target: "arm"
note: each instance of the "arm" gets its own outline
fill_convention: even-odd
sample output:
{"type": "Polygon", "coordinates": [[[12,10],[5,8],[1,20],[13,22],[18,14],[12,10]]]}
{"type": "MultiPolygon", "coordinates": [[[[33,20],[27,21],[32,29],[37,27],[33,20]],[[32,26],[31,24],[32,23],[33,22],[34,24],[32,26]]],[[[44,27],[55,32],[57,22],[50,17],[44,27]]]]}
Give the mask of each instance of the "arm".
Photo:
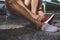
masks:
{"type": "MultiPolygon", "coordinates": [[[[38,18],[38,16],[33,14],[24,4],[22,1],[23,0],[16,0],[17,3],[26,9],[33,18],[36,19],[38,18]]],[[[26,0],[26,1],[27,1],[28,0],[26,0]]]]}
{"type": "Polygon", "coordinates": [[[41,21],[37,21],[36,17],[37,19],[37,16],[32,14],[32,12],[29,12],[31,11],[27,9],[24,5],[21,0],[20,1],[18,0],[19,1],[15,0],[17,1],[13,0],[7,0],[6,3],[6,5],[10,12],[16,14],[16,15],[20,15],[21,14],[23,16],[27,19],[34,23],[36,25],[38,26],[36,27],[43,27],[41,25],[41,21]],[[22,4],[21,5],[21,3],[22,3],[22,4]],[[34,17],[35,17],[35,18],[34,19],[34,17]]]}

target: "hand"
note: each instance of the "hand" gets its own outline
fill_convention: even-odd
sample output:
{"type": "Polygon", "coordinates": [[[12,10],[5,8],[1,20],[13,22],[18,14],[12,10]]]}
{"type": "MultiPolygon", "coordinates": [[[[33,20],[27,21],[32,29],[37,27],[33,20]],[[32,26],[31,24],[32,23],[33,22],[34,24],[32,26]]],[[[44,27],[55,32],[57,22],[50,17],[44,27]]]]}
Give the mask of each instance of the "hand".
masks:
{"type": "Polygon", "coordinates": [[[45,16],[46,15],[42,12],[44,11],[38,11],[39,20],[41,21],[45,16]]]}
{"type": "Polygon", "coordinates": [[[45,16],[45,15],[42,11],[38,11],[38,15],[34,14],[36,15],[32,17],[34,18],[41,22],[42,20],[45,16]]]}

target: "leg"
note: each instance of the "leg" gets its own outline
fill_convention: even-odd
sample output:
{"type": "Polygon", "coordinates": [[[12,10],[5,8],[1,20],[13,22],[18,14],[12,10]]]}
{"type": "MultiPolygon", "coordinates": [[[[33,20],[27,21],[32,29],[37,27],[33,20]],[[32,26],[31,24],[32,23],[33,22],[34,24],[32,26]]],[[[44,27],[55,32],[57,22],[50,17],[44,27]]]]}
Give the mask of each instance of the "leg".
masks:
{"type": "Polygon", "coordinates": [[[43,19],[45,14],[44,13],[42,9],[42,0],[39,0],[39,2],[37,12],[41,19],[43,19]]]}
{"type": "Polygon", "coordinates": [[[39,19],[37,19],[41,21],[44,17],[44,15],[43,11],[37,11],[41,8],[42,4],[41,2],[43,1],[39,0],[31,0],[31,10],[33,14],[39,16],[39,19]],[[36,14],[37,12],[38,14],[39,15],[36,14]]]}
{"type": "Polygon", "coordinates": [[[17,15],[21,14],[22,15],[26,18],[32,22],[36,25],[38,25],[38,27],[41,27],[41,22],[39,21],[37,21],[37,19],[36,15],[33,15],[31,11],[26,8],[21,0],[15,0],[17,1],[11,0],[7,0],[6,5],[10,12],[16,14],[17,15]],[[9,1],[10,1],[10,2],[9,3],[9,1]]]}
{"type": "Polygon", "coordinates": [[[38,0],[31,0],[31,10],[34,15],[36,15],[37,11],[38,4],[38,0]]]}

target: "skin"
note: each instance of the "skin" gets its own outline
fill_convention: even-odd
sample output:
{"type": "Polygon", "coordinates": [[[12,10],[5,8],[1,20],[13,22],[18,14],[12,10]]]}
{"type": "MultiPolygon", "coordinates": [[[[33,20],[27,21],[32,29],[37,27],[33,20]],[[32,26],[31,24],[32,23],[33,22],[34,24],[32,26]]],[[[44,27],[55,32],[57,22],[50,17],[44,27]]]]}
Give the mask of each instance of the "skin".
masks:
{"type": "Polygon", "coordinates": [[[42,20],[43,19],[45,14],[44,14],[42,10],[39,9],[42,9],[42,1],[40,0],[25,0],[25,5],[28,6],[31,4],[31,11],[33,14],[39,16],[40,19],[37,20],[42,20]],[[38,10],[39,10],[39,11],[38,12],[38,10]],[[39,15],[37,15],[37,14],[38,14],[39,15]]]}
{"type": "Polygon", "coordinates": [[[31,0],[25,0],[24,4],[27,6],[29,6],[31,4],[31,0]]]}
{"type": "MultiPolygon", "coordinates": [[[[42,0],[25,0],[25,5],[29,7],[30,3],[31,5],[31,12],[35,15],[39,16],[38,17],[38,21],[41,21],[45,16],[43,15],[45,15],[42,10],[39,9],[42,9],[42,0]],[[38,14],[39,15],[37,15],[37,14],[38,14]]],[[[44,25],[43,21],[42,24],[43,25],[44,25]]]]}
{"type": "MultiPolygon", "coordinates": [[[[36,24],[37,27],[42,27],[43,22],[42,24],[40,15],[36,15],[36,13],[34,13],[26,7],[22,1],[23,0],[16,0],[16,4],[14,1],[15,0],[7,0],[6,3],[7,8],[11,11],[11,12],[16,14],[17,16],[18,14],[17,13],[19,13],[20,14],[24,16],[26,18],[31,21],[35,24],[36,24]],[[16,13],[15,13],[15,11],[18,12],[16,13]],[[27,15],[28,15],[28,16],[27,17],[27,15]]],[[[32,9],[34,9],[33,7],[32,9]]],[[[38,12],[38,11],[37,10],[37,12],[38,12]]],[[[43,15],[43,14],[42,13],[42,15],[43,15]]]]}

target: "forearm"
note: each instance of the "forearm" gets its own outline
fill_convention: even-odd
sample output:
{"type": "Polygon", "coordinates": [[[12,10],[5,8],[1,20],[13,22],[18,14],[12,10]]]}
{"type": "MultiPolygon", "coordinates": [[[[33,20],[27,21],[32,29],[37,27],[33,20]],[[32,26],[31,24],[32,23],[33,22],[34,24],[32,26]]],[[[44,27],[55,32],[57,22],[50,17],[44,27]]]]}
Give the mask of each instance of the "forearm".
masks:
{"type": "Polygon", "coordinates": [[[36,15],[33,14],[24,4],[21,0],[18,0],[17,3],[23,7],[24,9],[25,7],[25,10],[29,12],[29,13],[33,18],[37,19],[36,15]]]}
{"type": "Polygon", "coordinates": [[[36,16],[35,15],[31,14],[31,12],[22,6],[17,3],[15,2],[17,1],[11,0],[7,0],[6,5],[10,12],[19,16],[20,14],[24,16],[26,18],[32,22],[38,26],[36,27],[41,27],[41,22],[36,19],[35,20],[36,16]],[[35,18],[33,17],[35,16],[35,18]],[[9,3],[9,1],[10,1],[10,2],[9,3]]]}

